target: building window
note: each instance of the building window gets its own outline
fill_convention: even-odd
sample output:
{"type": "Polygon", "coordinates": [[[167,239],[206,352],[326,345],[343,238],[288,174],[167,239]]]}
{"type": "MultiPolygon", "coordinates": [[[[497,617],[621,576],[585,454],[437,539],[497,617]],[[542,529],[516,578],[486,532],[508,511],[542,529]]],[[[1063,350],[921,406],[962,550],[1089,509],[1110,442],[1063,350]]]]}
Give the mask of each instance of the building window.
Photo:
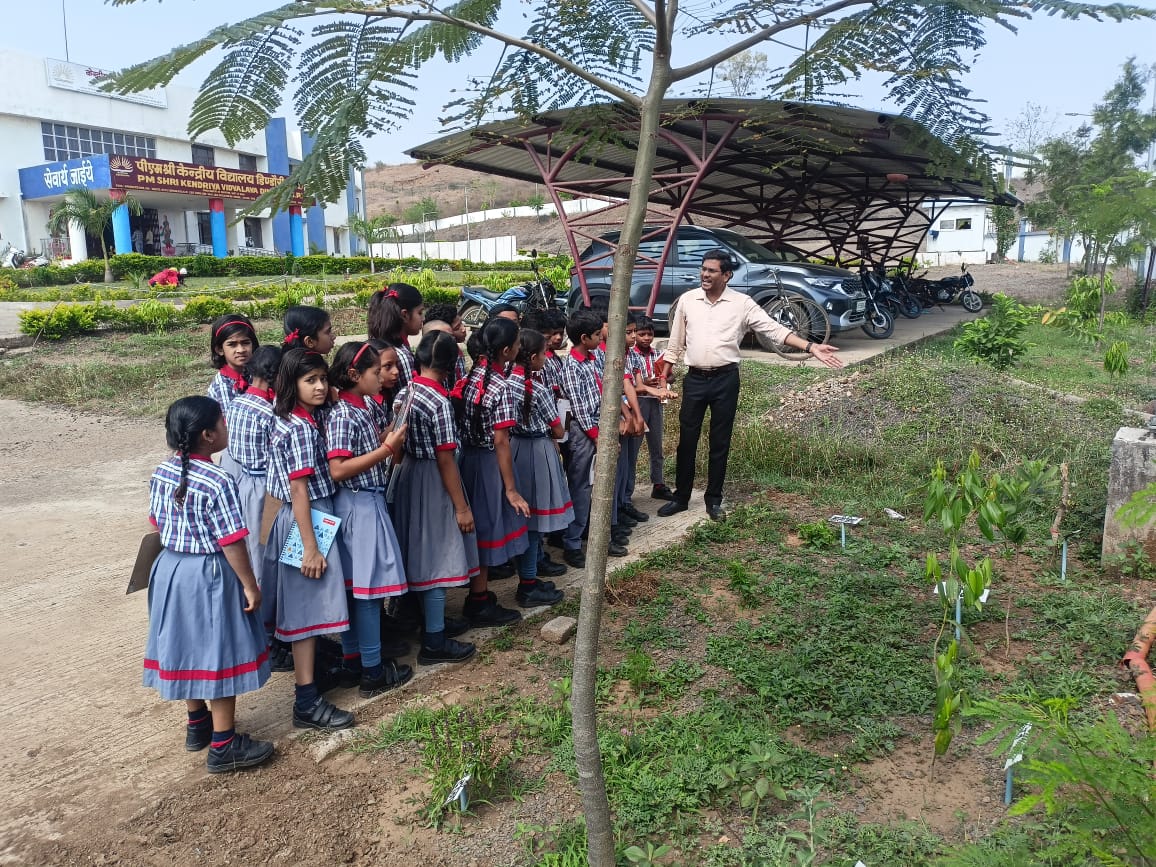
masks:
{"type": "Polygon", "coordinates": [[[191,144],[191,160],[193,164],[208,167],[215,167],[215,156],[214,149],[210,146],[195,144],[191,144]]]}
{"type": "Polygon", "coordinates": [[[156,158],[156,138],[42,121],[42,141],[45,159],[52,162],[80,158],[97,154],[119,154],[137,157],[156,158]]]}
{"type": "Polygon", "coordinates": [[[199,243],[203,245],[212,245],[211,212],[197,212],[198,238],[199,243]]]}
{"type": "Polygon", "coordinates": [[[245,171],[254,172],[258,172],[257,160],[257,156],[246,154],[239,154],[239,169],[245,171]]]}
{"type": "Polygon", "coordinates": [[[341,246],[341,230],[337,228],[333,228],[333,248],[332,253],[335,255],[342,255],[341,246]]]}
{"type": "Polygon", "coordinates": [[[264,248],[261,220],[258,218],[245,218],[243,223],[244,227],[246,247],[253,248],[264,248]]]}
{"type": "Polygon", "coordinates": [[[956,221],[953,219],[945,219],[940,221],[939,228],[941,230],[954,230],[956,227],[956,221]]]}
{"type": "Polygon", "coordinates": [[[970,230],[972,227],[972,218],[961,218],[956,220],[956,230],[970,230]]]}

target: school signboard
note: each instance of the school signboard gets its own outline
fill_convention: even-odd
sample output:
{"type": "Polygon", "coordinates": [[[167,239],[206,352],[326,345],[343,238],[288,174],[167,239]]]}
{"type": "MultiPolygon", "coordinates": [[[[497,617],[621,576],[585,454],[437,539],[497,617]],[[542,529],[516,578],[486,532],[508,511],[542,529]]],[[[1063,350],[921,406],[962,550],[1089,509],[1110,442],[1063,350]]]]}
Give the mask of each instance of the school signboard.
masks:
{"type": "MultiPolygon", "coordinates": [[[[283,182],[287,176],[221,167],[213,167],[146,157],[133,157],[117,154],[108,158],[113,188],[175,193],[193,196],[252,201],[283,182]]],[[[302,200],[300,190],[295,194],[292,204],[300,205],[302,200]]]]}
{"type": "Polygon", "coordinates": [[[98,190],[112,187],[108,155],[98,154],[86,157],[19,169],[21,194],[24,199],[37,199],[65,193],[70,189],[78,187],[98,190]]]}

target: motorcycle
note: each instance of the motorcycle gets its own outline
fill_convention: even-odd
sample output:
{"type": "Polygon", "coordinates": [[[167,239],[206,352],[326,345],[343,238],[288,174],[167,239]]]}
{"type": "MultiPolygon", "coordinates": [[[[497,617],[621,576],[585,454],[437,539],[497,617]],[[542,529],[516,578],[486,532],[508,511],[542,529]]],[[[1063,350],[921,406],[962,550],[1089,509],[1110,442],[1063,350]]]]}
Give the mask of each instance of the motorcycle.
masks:
{"type": "Polygon", "coordinates": [[[45,266],[51,263],[46,256],[40,255],[30,259],[26,256],[25,252],[14,247],[10,241],[0,253],[0,267],[18,269],[45,266]]]}
{"type": "Polygon", "coordinates": [[[934,281],[923,279],[925,272],[910,280],[911,289],[921,300],[926,308],[935,305],[940,306],[953,303],[957,298],[966,311],[976,313],[982,309],[982,298],[971,288],[974,284],[974,279],[968,271],[966,263],[962,263],[960,275],[942,278],[934,281]]]}
{"type": "Polygon", "coordinates": [[[880,270],[861,267],[860,274],[863,291],[867,298],[866,321],[861,329],[872,339],[887,339],[894,331],[894,315],[882,299],[884,279],[880,270]]]}
{"type": "Polygon", "coordinates": [[[470,328],[480,327],[489,317],[490,311],[499,304],[508,304],[515,308],[520,316],[530,311],[552,309],[558,305],[557,293],[552,281],[541,276],[537,263],[537,251],[532,249],[530,264],[535,279],[511,287],[503,291],[491,290],[483,286],[465,286],[462,290],[462,298],[459,315],[464,325],[470,328]]]}

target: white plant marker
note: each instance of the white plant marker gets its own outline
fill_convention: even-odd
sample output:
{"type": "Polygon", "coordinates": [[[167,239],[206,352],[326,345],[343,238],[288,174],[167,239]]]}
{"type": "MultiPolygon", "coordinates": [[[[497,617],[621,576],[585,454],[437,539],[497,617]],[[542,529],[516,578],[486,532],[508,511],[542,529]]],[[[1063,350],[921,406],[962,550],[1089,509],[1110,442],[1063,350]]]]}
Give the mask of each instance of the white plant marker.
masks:
{"type": "Polygon", "coordinates": [[[1032,729],[1032,725],[1028,722],[1019,730],[1010,747],[1014,754],[1005,761],[1005,805],[1010,805],[1012,800],[1014,766],[1023,761],[1023,752],[1014,752],[1024,744],[1032,729]]]}
{"type": "Polygon", "coordinates": [[[863,523],[863,518],[858,516],[844,515],[834,515],[828,518],[828,522],[840,525],[841,547],[845,550],[847,538],[846,529],[848,525],[855,526],[863,523]]]}
{"type": "Polygon", "coordinates": [[[450,791],[443,803],[443,807],[448,805],[457,799],[461,812],[467,811],[469,800],[467,786],[472,777],[471,773],[467,772],[463,777],[458,780],[450,791]]]}

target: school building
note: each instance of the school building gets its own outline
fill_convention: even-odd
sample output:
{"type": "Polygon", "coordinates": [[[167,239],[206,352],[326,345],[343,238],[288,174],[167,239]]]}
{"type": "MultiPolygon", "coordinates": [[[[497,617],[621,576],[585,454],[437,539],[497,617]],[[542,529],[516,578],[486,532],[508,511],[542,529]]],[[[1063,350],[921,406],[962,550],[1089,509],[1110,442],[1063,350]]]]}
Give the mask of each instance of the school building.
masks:
{"type": "Polygon", "coordinates": [[[312,252],[345,255],[358,252],[358,241],[347,229],[350,214],[363,214],[364,198],[361,172],[352,172],[342,201],[327,203],[297,200],[286,211],[241,217],[240,211],[286,176],[310,149],[311,139],[275,117],[261,133],[231,146],[215,130],[192,142],[186,130],[197,91],[173,85],[138,94],[112,95],[99,90],[98,81],[106,71],[82,64],[0,50],[0,79],[13,85],[0,89],[0,249],[10,242],[20,250],[42,252],[54,259],[77,261],[100,255],[100,242],[74,227],[53,237],[46,228],[53,208],[72,187],[84,187],[117,198],[129,193],[143,205],[140,217],[119,208],[105,239],[111,250],[159,255],[304,255],[312,252]]]}

